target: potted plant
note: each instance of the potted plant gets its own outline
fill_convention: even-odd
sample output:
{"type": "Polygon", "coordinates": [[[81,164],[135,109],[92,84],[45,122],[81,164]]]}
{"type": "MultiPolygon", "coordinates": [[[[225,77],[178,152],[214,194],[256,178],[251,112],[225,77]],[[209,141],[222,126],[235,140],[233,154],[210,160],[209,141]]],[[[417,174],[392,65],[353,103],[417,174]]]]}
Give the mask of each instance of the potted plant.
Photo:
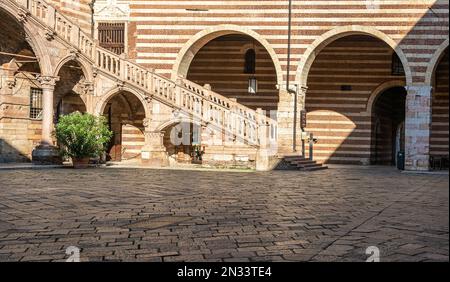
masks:
{"type": "Polygon", "coordinates": [[[99,117],[89,114],[83,114],[79,112],[74,112],[74,113],[60,117],[58,124],[57,123],[55,133],[62,156],[69,157],[72,159],[74,168],[84,168],[88,167],[90,158],[100,157],[105,150],[106,145],[109,141],[113,133],[108,128],[105,117],[99,117]]]}

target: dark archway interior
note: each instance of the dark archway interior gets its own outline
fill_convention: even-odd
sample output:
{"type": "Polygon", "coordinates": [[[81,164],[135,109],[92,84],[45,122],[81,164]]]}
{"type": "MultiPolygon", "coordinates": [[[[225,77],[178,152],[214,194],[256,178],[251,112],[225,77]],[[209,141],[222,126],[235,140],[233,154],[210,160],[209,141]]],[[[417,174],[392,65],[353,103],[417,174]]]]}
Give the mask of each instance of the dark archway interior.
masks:
{"type": "Polygon", "coordinates": [[[211,41],[202,48],[196,55],[191,63],[187,76],[188,79],[201,85],[210,84],[213,91],[230,98],[236,98],[238,102],[253,109],[261,108],[267,111],[276,110],[279,99],[276,86],[277,82],[276,70],[273,62],[267,50],[257,41],[251,37],[244,35],[234,34],[219,37],[211,41]],[[249,61],[246,67],[246,54],[249,49],[254,49],[256,53],[255,61],[249,63],[254,64],[254,68],[248,68],[249,61]],[[258,88],[256,94],[250,94],[248,89],[250,78],[256,78],[258,82],[258,88]]]}
{"type": "Polygon", "coordinates": [[[407,92],[404,87],[393,87],[380,94],[373,106],[372,113],[372,146],[371,163],[378,165],[396,165],[396,156],[399,151],[404,152],[405,148],[405,129],[404,125],[405,117],[405,105],[407,92]]]}
{"type": "Polygon", "coordinates": [[[134,95],[126,91],[122,91],[111,98],[108,102],[104,111],[104,115],[107,119],[109,127],[113,132],[113,137],[108,147],[108,152],[107,161],[140,160],[142,147],[144,146],[145,142],[143,120],[145,117],[145,110],[140,100],[134,95]]]}
{"type": "Polygon", "coordinates": [[[84,85],[85,77],[81,67],[78,62],[74,61],[70,61],[62,66],[58,74],[59,80],[55,86],[54,97],[55,116],[57,121],[61,115],[66,115],[76,111],[83,113],[87,112],[86,111],[86,107],[84,102],[81,97],[84,93],[84,85]]]}
{"type": "Polygon", "coordinates": [[[201,128],[196,124],[191,123],[187,122],[183,122],[175,124],[168,127],[164,130],[164,145],[168,154],[168,156],[174,160],[178,163],[201,163],[201,158],[198,154],[199,150],[201,150],[200,146],[201,132],[201,128]]]}

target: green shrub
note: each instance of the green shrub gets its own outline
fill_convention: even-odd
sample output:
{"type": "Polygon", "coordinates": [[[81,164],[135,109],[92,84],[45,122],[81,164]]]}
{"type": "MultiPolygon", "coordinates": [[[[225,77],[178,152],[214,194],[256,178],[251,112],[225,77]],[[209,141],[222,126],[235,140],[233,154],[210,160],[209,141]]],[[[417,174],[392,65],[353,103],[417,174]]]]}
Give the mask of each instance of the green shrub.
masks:
{"type": "Polygon", "coordinates": [[[110,140],[112,136],[112,132],[108,128],[105,117],[97,117],[90,114],[82,114],[79,112],[75,112],[61,117],[58,124],[56,126],[56,136],[62,155],[74,159],[80,159],[89,157],[93,158],[98,157],[105,151],[106,145],[110,140]]]}

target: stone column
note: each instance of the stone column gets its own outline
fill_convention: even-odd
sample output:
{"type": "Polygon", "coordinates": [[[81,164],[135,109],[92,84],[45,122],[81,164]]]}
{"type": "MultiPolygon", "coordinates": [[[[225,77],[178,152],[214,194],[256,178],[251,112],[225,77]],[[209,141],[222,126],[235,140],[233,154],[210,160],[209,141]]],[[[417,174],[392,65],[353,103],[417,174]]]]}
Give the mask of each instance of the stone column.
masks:
{"type": "Polygon", "coordinates": [[[152,131],[150,128],[150,122],[147,118],[144,122],[145,132],[144,131],[145,141],[145,145],[143,146],[141,154],[142,164],[147,166],[156,167],[165,167],[169,165],[168,155],[166,149],[164,145],[164,132],[160,131],[152,131]]]}
{"type": "MultiPolygon", "coordinates": [[[[280,86],[280,95],[279,93],[280,100],[279,100],[277,117],[278,123],[278,148],[279,154],[293,154],[293,136],[294,114],[294,94],[286,92],[286,87],[280,86]]],[[[300,113],[305,107],[305,98],[307,87],[297,87],[296,91],[297,97],[297,147],[297,154],[301,154],[302,149],[301,146],[301,140],[300,113]]]]}
{"type": "Polygon", "coordinates": [[[405,123],[405,170],[422,171],[429,170],[430,148],[430,141],[432,109],[432,87],[427,85],[419,85],[415,86],[407,86],[406,110],[405,123]]]}
{"type": "Polygon", "coordinates": [[[32,155],[32,159],[33,163],[38,164],[61,164],[62,162],[57,149],[54,145],[52,135],[54,127],[53,123],[54,117],[54,108],[53,102],[55,85],[59,78],[55,77],[45,76],[38,79],[41,86],[43,92],[42,101],[43,110],[42,111],[42,135],[40,144],[33,150],[32,155]]]}
{"type": "MultiPolygon", "coordinates": [[[[272,169],[272,161],[275,156],[277,152],[270,149],[270,144],[270,126],[259,120],[258,134],[258,138],[260,142],[259,147],[256,154],[256,171],[268,171],[272,169]]],[[[259,107],[256,111],[261,118],[264,115],[263,110],[259,107]]]]}

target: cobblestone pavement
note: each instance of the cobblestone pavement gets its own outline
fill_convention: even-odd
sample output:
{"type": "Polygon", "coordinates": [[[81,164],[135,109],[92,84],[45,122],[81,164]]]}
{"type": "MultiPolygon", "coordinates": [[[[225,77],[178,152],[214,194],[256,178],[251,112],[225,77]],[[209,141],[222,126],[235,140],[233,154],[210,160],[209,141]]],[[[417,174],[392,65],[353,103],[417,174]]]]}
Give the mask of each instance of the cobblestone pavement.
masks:
{"type": "Polygon", "coordinates": [[[0,171],[0,261],[61,261],[67,259],[66,248],[73,245],[80,248],[82,261],[338,261],[366,261],[366,249],[371,246],[379,247],[381,261],[449,261],[449,175],[404,174],[390,168],[365,168],[345,167],[316,172],[280,172],[258,173],[129,169],[108,168],[83,170],[59,169],[0,171]]]}

